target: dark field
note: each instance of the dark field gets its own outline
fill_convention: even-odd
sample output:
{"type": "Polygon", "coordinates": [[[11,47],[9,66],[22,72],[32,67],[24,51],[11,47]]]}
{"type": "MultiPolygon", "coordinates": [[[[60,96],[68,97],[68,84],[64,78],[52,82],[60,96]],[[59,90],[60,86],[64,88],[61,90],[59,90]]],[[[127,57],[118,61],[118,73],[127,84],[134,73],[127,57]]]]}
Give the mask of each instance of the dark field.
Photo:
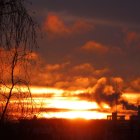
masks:
{"type": "Polygon", "coordinates": [[[1,125],[0,136],[0,140],[4,140],[8,139],[15,140],[15,139],[22,140],[139,140],[140,138],[140,122],[138,121],[117,121],[97,120],[78,120],[80,119],[75,120],[55,119],[42,119],[40,120],[23,120],[18,123],[16,122],[8,123],[1,125]]]}

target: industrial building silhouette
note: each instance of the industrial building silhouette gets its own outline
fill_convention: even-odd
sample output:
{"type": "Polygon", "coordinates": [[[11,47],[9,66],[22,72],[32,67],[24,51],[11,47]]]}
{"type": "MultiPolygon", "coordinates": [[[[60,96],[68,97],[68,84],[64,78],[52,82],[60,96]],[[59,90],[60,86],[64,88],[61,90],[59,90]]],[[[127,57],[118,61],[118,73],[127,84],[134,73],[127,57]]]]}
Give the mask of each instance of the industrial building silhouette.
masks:
{"type": "MultiPolygon", "coordinates": [[[[112,112],[112,115],[107,115],[107,120],[114,120],[112,121],[121,120],[125,120],[125,115],[118,115],[117,109],[115,112],[112,112]]],[[[137,115],[131,115],[129,119],[131,120],[129,121],[134,120],[140,121],[140,105],[138,106],[137,115]]]]}

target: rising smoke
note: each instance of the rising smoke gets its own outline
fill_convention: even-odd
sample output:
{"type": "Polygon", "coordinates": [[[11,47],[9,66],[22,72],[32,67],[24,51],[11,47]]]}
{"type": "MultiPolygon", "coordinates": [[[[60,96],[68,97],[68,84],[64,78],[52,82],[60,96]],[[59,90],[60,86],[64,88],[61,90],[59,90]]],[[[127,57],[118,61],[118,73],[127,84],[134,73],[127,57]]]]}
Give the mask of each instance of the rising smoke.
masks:
{"type": "Polygon", "coordinates": [[[100,79],[99,79],[96,84],[93,88],[92,96],[95,101],[99,104],[103,102],[107,103],[108,104],[112,107],[116,105],[122,105],[124,109],[129,110],[136,110],[137,108],[137,106],[133,104],[130,104],[127,100],[122,97],[123,91],[123,83],[124,83],[122,78],[117,77],[115,78],[108,78],[104,77],[100,79]]]}

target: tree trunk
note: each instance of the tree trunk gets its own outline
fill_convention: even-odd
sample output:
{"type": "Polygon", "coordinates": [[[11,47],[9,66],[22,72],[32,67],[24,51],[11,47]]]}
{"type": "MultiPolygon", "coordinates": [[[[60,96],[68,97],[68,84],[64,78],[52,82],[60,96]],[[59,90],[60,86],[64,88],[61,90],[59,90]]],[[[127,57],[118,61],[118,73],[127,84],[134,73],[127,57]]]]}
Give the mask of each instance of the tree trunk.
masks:
{"type": "Polygon", "coordinates": [[[17,50],[15,50],[12,62],[11,67],[11,86],[7,99],[5,106],[0,119],[1,122],[4,122],[5,118],[5,116],[10,100],[12,95],[13,89],[15,85],[14,78],[14,71],[17,63],[18,57],[18,55],[17,50]]]}

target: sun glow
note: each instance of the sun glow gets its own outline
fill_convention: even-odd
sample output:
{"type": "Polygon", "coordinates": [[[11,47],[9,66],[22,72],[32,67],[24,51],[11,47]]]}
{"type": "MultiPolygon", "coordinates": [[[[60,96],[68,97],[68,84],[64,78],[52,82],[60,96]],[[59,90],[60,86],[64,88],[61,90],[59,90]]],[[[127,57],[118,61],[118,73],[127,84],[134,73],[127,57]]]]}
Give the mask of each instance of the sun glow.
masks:
{"type": "MultiPolygon", "coordinates": [[[[107,115],[111,113],[111,108],[108,104],[103,102],[99,104],[95,101],[90,99],[91,100],[89,100],[77,94],[86,93],[85,90],[66,90],[54,88],[46,87],[40,87],[32,86],[31,85],[30,90],[33,96],[33,102],[35,105],[36,109],[42,108],[41,109],[43,110],[39,113],[38,117],[41,118],[60,118],[73,119],[80,118],[89,120],[90,119],[105,119],[107,115]],[[50,95],[52,96],[47,96],[50,95]]],[[[137,99],[140,99],[140,98],[139,94],[129,93],[124,93],[122,97],[127,99],[130,103],[136,103],[137,99]]],[[[11,98],[13,99],[9,102],[12,104],[12,107],[19,102],[23,104],[24,106],[27,104],[29,106],[31,102],[31,98],[29,97],[28,96],[25,100],[23,96],[23,99],[19,101],[16,99],[18,98],[11,98]]],[[[8,93],[10,89],[5,87],[1,87],[0,92],[7,93],[8,93]]],[[[24,87],[25,86],[21,86],[19,87],[22,92],[28,92],[28,88],[24,87]]],[[[19,89],[18,91],[16,86],[13,90],[14,93],[18,93],[19,89]]]]}
{"type": "Polygon", "coordinates": [[[108,114],[107,113],[103,113],[95,111],[70,111],[68,112],[56,112],[44,113],[40,114],[40,116],[38,117],[45,118],[58,118],[73,119],[78,119],[76,118],[89,120],[92,119],[105,119],[108,114]]]}
{"type": "Polygon", "coordinates": [[[102,108],[106,109],[110,109],[111,108],[108,104],[104,103],[101,104],[102,108]]]}
{"type": "Polygon", "coordinates": [[[53,98],[53,101],[52,99],[49,105],[46,101],[46,106],[50,108],[56,108],[63,109],[78,110],[84,110],[97,109],[99,108],[98,104],[95,102],[91,102],[82,100],[78,100],[78,98],[67,98],[69,97],[65,98],[64,97],[62,98],[53,98]]]}
{"type": "Polygon", "coordinates": [[[34,94],[50,94],[51,93],[56,95],[54,96],[61,96],[64,92],[64,90],[60,89],[52,88],[46,87],[48,88],[40,87],[31,87],[31,92],[34,94]]]}
{"type": "MultiPolygon", "coordinates": [[[[30,86],[29,88],[25,86],[21,85],[22,86],[16,86],[13,88],[13,92],[15,93],[19,92],[19,88],[21,92],[29,92],[30,89],[30,91],[33,95],[38,94],[53,94],[53,96],[62,96],[63,94],[68,95],[66,94],[72,95],[76,95],[86,92],[86,90],[66,90],[55,88],[48,87],[44,87],[30,86]]],[[[6,93],[8,93],[10,90],[11,85],[6,85],[8,86],[1,87],[1,88],[0,90],[6,93]]]]}

